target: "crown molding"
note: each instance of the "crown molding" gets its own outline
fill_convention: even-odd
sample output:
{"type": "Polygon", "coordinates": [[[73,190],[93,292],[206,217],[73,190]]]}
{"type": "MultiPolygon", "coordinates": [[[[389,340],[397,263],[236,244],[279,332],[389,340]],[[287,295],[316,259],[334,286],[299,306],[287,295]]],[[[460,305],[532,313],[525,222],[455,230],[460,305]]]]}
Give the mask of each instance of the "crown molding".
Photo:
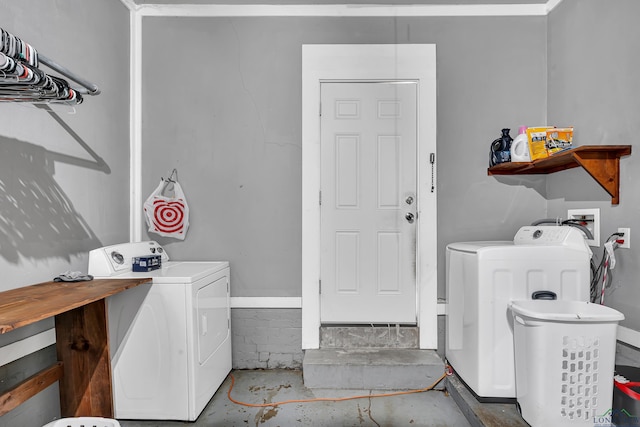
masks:
{"type": "MultiPolygon", "coordinates": [[[[422,17],[491,16],[545,16],[563,0],[550,0],[546,3],[532,4],[493,4],[465,5],[455,4],[451,5],[437,4],[424,5],[330,4],[317,5],[311,4],[285,5],[259,4],[245,4],[241,5],[223,4],[196,5],[192,4],[152,4],[134,5],[135,11],[143,16],[154,17],[422,17]]],[[[131,4],[133,0],[120,0],[126,4],[131,4]]]]}
{"type": "Polygon", "coordinates": [[[129,9],[129,11],[134,11],[138,9],[140,7],[132,0],[120,0],[123,5],[129,9]]]}

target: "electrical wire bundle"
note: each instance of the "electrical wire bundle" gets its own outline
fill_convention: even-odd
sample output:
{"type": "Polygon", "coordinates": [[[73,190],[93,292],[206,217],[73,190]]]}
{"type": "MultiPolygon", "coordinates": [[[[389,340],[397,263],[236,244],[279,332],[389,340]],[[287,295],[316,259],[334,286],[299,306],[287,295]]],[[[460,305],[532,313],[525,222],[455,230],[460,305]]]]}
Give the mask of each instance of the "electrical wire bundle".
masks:
{"type": "Polygon", "coordinates": [[[608,237],[605,243],[602,256],[598,264],[596,264],[592,257],[591,264],[590,302],[595,303],[604,304],[605,290],[611,286],[612,280],[611,270],[615,267],[615,258],[612,253],[618,248],[620,244],[624,243],[624,233],[617,232],[608,237]]]}
{"type": "MultiPolygon", "coordinates": [[[[608,237],[605,243],[603,253],[600,261],[597,265],[592,256],[590,264],[591,271],[590,294],[590,302],[595,303],[604,304],[605,294],[606,289],[610,287],[612,282],[612,276],[611,271],[615,266],[615,257],[613,253],[624,241],[624,233],[618,232],[608,237]]],[[[562,221],[560,219],[548,218],[535,221],[531,225],[535,225],[547,223],[570,226],[575,227],[583,231],[587,239],[593,239],[593,235],[585,225],[584,220],[574,219],[569,219],[562,221]]]]}

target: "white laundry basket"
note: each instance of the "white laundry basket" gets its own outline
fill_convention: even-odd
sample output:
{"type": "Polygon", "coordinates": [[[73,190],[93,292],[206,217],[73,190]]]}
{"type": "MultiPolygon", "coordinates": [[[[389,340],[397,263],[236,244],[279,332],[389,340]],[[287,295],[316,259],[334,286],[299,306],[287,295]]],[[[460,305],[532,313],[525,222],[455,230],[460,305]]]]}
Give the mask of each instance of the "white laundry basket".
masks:
{"type": "Polygon", "coordinates": [[[523,417],[532,427],[545,426],[593,426],[598,424],[600,419],[607,416],[612,407],[613,383],[617,326],[618,322],[624,319],[623,314],[611,308],[586,302],[553,300],[512,301],[510,307],[514,320],[514,335],[516,379],[516,397],[523,417]]]}
{"type": "Polygon", "coordinates": [[[75,418],[65,418],[53,421],[42,427],[121,427],[119,422],[114,419],[97,417],[77,417],[75,418]]]}

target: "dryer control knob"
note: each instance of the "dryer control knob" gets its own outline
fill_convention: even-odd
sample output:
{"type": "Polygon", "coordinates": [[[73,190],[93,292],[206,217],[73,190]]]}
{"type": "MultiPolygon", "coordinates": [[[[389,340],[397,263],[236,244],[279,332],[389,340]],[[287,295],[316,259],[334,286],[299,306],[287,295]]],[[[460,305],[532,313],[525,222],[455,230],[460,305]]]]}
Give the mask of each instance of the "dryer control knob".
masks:
{"type": "Polygon", "coordinates": [[[116,251],[112,251],[114,252],[111,252],[111,257],[117,264],[122,265],[124,262],[124,258],[122,254],[116,251]]]}

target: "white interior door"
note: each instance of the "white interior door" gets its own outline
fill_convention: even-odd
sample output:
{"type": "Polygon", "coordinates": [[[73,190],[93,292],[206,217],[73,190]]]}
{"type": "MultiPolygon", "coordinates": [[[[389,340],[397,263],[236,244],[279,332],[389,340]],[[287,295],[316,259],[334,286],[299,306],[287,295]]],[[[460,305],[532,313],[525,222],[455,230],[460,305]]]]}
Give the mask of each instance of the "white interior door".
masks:
{"type": "Polygon", "coordinates": [[[321,227],[321,323],[416,323],[416,218],[417,194],[416,171],[417,129],[417,84],[413,82],[322,82],[321,87],[321,227]]]}

